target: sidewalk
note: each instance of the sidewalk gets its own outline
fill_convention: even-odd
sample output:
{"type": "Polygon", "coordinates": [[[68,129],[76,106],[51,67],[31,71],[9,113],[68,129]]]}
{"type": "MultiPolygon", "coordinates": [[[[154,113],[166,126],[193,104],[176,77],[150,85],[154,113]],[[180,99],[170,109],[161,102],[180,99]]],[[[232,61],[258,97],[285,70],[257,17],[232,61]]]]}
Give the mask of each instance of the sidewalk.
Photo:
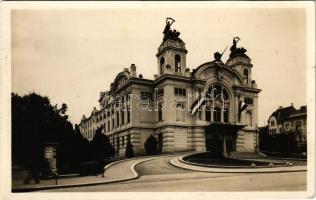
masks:
{"type": "Polygon", "coordinates": [[[23,181],[13,184],[12,188],[12,192],[26,192],[39,190],[46,189],[61,188],[79,186],[84,186],[111,183],[123,181],[130,180],[138,178],[138,175],[134,169],[134,166],[139,163],[158,158],[159,157],[150,157],[133,159],[121,160],[110,164],[104,167],[106,168],[103,178],[101,175],[95,176],[74,177],[58,179],[56,186],[55,179],[41,180],[39,184],[26,184],[28,185],[23,184],[23,181]]]}
{"type": "Polygon", "coordinates": [[[182,157],[178,157],[171,160],[170,161],[171,164],[177,167],[187,169],[203,172],[224,173],[263,173],[284,172],[289,172],[302,171],[306,171],[307,169],[306,165],[302,166],[295,166],[281,167],[261,168],[223,168],[225,167],[219,168],[211,167],[207,166],[203,166],[203,164],[195,165],[193,165],[190,163],[182,160],[182,157]]]}

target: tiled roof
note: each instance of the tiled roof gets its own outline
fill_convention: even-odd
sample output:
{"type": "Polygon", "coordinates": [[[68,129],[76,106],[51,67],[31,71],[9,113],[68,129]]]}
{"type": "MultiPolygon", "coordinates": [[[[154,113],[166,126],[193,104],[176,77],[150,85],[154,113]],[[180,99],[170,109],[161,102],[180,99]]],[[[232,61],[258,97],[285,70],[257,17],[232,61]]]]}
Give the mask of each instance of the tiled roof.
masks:
{"type": "Polygon", "coordinates": [[[277,120],[279,122],[284,121],[284,120],[289,118],[292,117],[299,116],[303,115],[307,113],[307,107],[305,106],[303,106],[299,109],[295,109],[295,107],[291,106],[282,108],[277,109],[275,112],[274,111],[270,117],[270,119],[273,115],[277,120]]]}

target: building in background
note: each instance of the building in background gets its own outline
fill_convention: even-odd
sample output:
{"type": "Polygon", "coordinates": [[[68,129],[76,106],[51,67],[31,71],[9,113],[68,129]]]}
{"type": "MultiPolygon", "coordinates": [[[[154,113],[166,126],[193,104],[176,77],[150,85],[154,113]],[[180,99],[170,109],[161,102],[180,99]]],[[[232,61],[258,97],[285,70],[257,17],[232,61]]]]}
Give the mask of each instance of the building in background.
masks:
{"type": "Polygon", "coordinates": [[[275,111],[272,113],[268,120],[268,131],[270,135],[284,133],[286,134],[291,132],[295,134],[299,143],[305,143],[306,145],[307,131],[307,106],[301,106],[300,109],[296,109],[293,105],[286,107],[280,107],[275,111]]]}
{"type": "Polygon", "coordinates": [[[207,150],[225,154],[232,152],[255,152],[257,147],[258,95],[260,91],[252,77],[252,67],[251,60],[245,53],[247,49],[237,48],[237,44],[240,39],[236,36],[231,47],[229,58],[224,64],[221,59],[222,53],[215,52],[213,61],[202,64],[191,71],[186,64],[186,56],[188,52],[183,41],[179,37],[180,33],[170,28],[173,22],[166,20],[163,40],[156,54],[158,74],[154,74],[154,80],[143,78],[137,71],[135,63],[117,74],[109,90],[100,93],[100,109],[94,108],[91,114],[87,119],[84,115],[79,126],[84,137],[91,140],[97,128],[103,126],[104,133],[108,135],[117,155],[123,156],[128,142],[133,144],[135,154],[141,154],[145,153],[144,143],[148,137],[152,135],[157,139],[159,152],[189,151],[187,150],[203,151],[207,150]]]}

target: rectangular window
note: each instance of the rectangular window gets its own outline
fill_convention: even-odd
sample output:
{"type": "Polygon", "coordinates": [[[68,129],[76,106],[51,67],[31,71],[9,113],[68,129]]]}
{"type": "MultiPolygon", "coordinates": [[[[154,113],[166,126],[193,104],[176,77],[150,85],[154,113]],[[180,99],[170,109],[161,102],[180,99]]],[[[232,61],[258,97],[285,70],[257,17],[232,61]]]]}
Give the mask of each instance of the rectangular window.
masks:
{"type": "Polygon", "coordinates": [[[161,121],[162,121],[162,104],[158,104],[158,120],[161,121]]]}
{"type": "Polygon", "coordinates": [[[164,89],[160,89],[159,91],[158,89],[157,96],[163,96],[164,94],[164,89]]]}
{"type": "Polygon", "coordinates": [[[110,131],[110,120],[108,120],[108,131],[110,131]]]}
{"type": "Polygon", "coordinates": [[[179,88],[174,88],[174,95],[178,95],[179,93],[179,88]]]}
{"type": "Polygon", "coordinates": [[[130,112],[131,111],[127,110],[127,123],[131,122],[130,121],[130,112]]]}
{"type": "Polygon", "coordinates": [[[245,97],[244,100],[245,103],[251,105],[253,105],[253,99],[248,97],[245,97]]]}
{"type": "Polygon", "coordinates": [[[129,133],[127,136],[127,143],[130,143],[131,141],[131,135],[129,133]]]}
{"type": "Polygon", "coordinates": [[[123,121],[125,121],[124,117],[124,113],[125,114],[123,110],[121,112],[121,118],[122,124],[123,126],[125,122],[123,121]]]}
{"type": "Polygon", "coordinates": [[[114,118],[112,118],[112,131],[114,128],[114,118]]]}
{"type": "Polygon", "coordinates": [[[145,101],[148,100],[152,100],[153,98],[152,97],[152,93],[150,92],[141,92],[141,100],[145,101]]]}
{"type": "Polygon", "coordinates": [[[186,89],[182,88],[174,88],[174,95],[185,96],[186,96],[186,89]]]}
{"type": "Polygon", "coordinates": [[[119,117],[119,112],[117,112],[116,115],[116,120],[117,118],[116,122],[117,122],[116,126],[119,127],[120,124],[119,123],[120,118],[119,117]]]}
{"type": "Polygon", "coordinates": [[[183,102],[176,102],[176,120],[179,121],[184,121],[184,106],[183,102]]]}

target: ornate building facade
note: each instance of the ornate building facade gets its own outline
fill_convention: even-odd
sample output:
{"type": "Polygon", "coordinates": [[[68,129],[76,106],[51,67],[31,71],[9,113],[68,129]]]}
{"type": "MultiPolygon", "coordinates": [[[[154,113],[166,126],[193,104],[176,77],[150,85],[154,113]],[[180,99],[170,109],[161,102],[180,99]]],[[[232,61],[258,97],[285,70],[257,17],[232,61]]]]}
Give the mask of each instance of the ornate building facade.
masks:
{"type": "Polygon", "coordinates": [[[126,68],[116,76],[109,90],[100,93],[100,110],[94,109],[89,117],[83,117],[79,126],[82,134],[87,138],[91,140],[96,129],[102,126],[104,134],[108,135],[118,155],[123,156],[128,142],[132,143],[135,153],[140,154],[145,153],[144,143],[151,134],[157,139],[159,152],[193,151],[212,151],[227,154],[231,152],[256,152],[257,142],[258,93],[261,91],[252,78],[252,68],[251,59],[245,54],[246,50],[242,48],[237,48],[238,37],[234,38],[230,52],[229,59],[224,63],[221,59],[222,54],[215,52],[214,60],[203,64],[192,70],[186,66],[186,56],[188,52],[183,41],[179,37],[180,33],[171,29],[172,22],[166,19],[166,26],[163,32],[164,36],[156,54],[158,74],[154,74],[154,80],[144,79],[141,74],[137,74],[136,65],[132,64],[130,68],[126,68]]]}

